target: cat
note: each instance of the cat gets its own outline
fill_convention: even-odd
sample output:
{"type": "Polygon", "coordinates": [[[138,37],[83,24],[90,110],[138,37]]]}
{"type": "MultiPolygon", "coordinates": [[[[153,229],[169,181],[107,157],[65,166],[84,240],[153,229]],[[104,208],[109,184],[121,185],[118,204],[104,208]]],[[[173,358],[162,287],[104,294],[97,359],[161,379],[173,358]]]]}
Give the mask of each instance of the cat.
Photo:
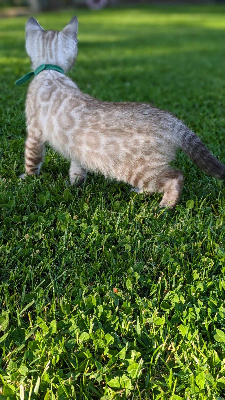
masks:
{"type": "Polygon", "coordinates": [[[75,16],[61,31],[45,31],[33,17],[28,20],[26,26],[26,50],[35,71],[42,64],[58,65],[60,71],[44,69],[34,77],[29,86],[26,102],[27,137],[25,148],[25,175],[38,174],[44,158],[44,148],[46,142],[65,157],[71,161],[69,173],[71,186],[81,184],[86,179],[86,171],[99,172],[106,177],[125,182],[136,188],[136,192],[163,193],[160,207],[174,207],[180,198],[184,179],[182,173],[170,166],[171,161],[175,159],[176,152],[179,147],[204,171],[211,176],[221,179],[225,179],[225,166],[212,155],[196,134],[187,128],[182,121],[178,119],[168,112],[158,109],[147,103],[127,102],[111,102],[101,101],[83,93],[71,79],[65,75],[75,63],[77,55],[77,42],[78,21],[75,16]]]}

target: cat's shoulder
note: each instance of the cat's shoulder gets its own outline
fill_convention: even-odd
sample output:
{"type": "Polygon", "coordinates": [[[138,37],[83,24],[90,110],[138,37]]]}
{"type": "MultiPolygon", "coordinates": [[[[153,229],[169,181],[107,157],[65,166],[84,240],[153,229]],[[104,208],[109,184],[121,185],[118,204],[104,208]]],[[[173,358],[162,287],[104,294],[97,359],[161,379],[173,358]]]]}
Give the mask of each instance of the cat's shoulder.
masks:
{"type": "Polygon", "coordinates": [[[64,90],[62,91],[72,92],[75,90],[79,90],[78,87],[74,81],[67,76],[59,73],[54,73],[54,71],[43,71],[43,72],[35,77],[29,85],[28,94],[42,92],[46,90],[47,91],[59,91],[64,90]]]}

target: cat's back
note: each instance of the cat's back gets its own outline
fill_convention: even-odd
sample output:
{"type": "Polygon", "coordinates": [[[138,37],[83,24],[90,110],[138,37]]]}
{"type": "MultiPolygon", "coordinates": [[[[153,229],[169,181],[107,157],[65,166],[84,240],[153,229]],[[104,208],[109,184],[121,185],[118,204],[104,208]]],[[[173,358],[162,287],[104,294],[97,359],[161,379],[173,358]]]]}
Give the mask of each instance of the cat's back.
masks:
{"type": "Polygon", "coordinates": [[[56,102],[60,102],[63,94],[64,98],[74,97],[74,95],[78,93],[76,92],[80,92],[78,88],[74,82],[68,77],[58,72],[54,71],[44,71],[35,77],[29,86],[27,97],[28,100],[31,99],[36,102],[37,105],[48,105],[48,103],[52,101],[56,102]]]}
{"type": "MultiPolygon", "coordinates": [[[[27,102],[28,115],[32,109],[32,114],[39,119],[40,123],[45,131],[45,124],[47,120],[57,121],[53,126],[60,128],[76,133],[78,129],[80,135],[90,134],[96,132],[107,138],[122,138],[126,136],[138,135],[141,140],[149,139],[149,136],[158,136],[162,130],[169,128],[170,116],[168,119],[168,113],[160,110],[147,103],[125,102],[107,102],[96,99],[87,94],[83,93],[71,79],[65,75],[55,71],[44,71],[33,79],[28,91],[27,102]]],[[[170,124],[174,124],[173,117],[170,124]]]]}

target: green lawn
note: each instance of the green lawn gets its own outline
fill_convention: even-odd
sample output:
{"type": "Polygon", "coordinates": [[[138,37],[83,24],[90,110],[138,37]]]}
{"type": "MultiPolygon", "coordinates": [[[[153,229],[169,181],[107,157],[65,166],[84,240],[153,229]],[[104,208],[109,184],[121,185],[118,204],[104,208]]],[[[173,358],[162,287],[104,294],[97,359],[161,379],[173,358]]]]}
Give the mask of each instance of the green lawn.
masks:
{"type": "MultiPolygon", "coordinates": [[[[182,153],[178,154],[176,165],[184,172],[186,179],[182,199],[174,211],[159,209],[160,196],[137,195],[125,184],[105,180],[102,176],[89,175],[85,185],[77,190],[68,186],[68,162],[48,148],[40,178],[30,177],[22,182],[18,177],[24,170],[24,153],[25,129],[24,104],[27,87],[15,87],[14,81],[31,70],[24,48],[24,25],[27,18],[16,19],[0,19],[0,131],[1,135],[0,184],[0,278],[0,399],[42,400],[59,399],[101,400],[122,399],[162,399],[167,400],[191,399],[218,400],[225,399],[225,343],[224,294],[225,252],[224,243],[225,191],[223,183],[207,176],[196,168],[182,153]]],[[[225,6],[191,7],[144,7],[121,9],[107,9],[96,12],[85,10],[39,15],[38,20],[47,29],[61,29],[76,12],[79,19],[79,50],[77,64],[70,74],[82,90],[104,100],[150,102],[175,114],[200,136],[212,151],[225,163],[224,141],[225,137],[224,103],[225,95],[225,6]]]]}

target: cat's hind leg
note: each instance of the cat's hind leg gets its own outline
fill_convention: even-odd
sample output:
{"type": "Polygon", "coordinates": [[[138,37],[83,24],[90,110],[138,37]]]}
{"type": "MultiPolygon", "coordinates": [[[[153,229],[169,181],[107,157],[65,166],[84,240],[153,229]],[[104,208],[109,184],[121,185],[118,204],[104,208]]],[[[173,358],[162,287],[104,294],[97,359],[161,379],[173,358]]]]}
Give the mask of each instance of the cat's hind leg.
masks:
{"type": "Polygon", "coordinates": [[[158,192],[163,193],[163,197],[160,203],[160,207],[167,207],[171,208],[175,206],[179,200],[182,191],[184,180],[184,178],[181,172],[177,170],[170,168],[166,170],[158,177],[157,182],[157,190],[158,192]]]}
{"type": "Polygon", "coordinates": [[[146,162],[146,164],[141,164],[139,168],[133,173],[131,179],[127,180],[135,189],[133,190],[137,193],[141,193],[145,192],[151,194],[155,192],[163,193],[163,197],[160,203],[160,207],[167,207],[171,208],[175,206],[179,200],[182,191],[184,179],[181,172],[170,167],[166,163],[162,166],[163,165],[155,165],[154,168],[149,168],[149,166],[146,162]]]}
{"type": "Polygon", "coordinates": [[[71,185],[79,186],[80,185],[85,181],[86,177],[86,172],[75,160],[71,160],[71,163],[69,173],[70,181],[71,185]]]}

